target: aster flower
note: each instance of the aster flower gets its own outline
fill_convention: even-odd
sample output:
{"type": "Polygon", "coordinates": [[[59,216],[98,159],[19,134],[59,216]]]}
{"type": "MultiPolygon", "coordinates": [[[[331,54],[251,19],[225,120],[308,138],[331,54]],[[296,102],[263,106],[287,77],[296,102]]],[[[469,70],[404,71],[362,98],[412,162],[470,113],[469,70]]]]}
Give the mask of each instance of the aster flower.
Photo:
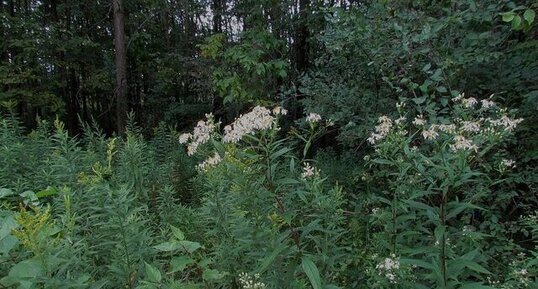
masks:
{"type": "MultiPolygon", "coordinates": [[[[225,127],[224,132],[223,142],[228,143],[236,143],[240,141],[245,135],[253,134],[257,131],[264,130],[268,129],[272,127],[275,119],[271,114],[271,111],[264,107],[257,106],[251,111],[243,115],[236,119],[232,124],[225,127]]],[[[282,114],[282,109],[278,112],[282,114]]]]}
{"type": "Polygon", "coordinates": [[[306,118],[306,121],[312,124],[319,122],[322,119],[320,115],[316,113],[311,112],[306,118]]]}

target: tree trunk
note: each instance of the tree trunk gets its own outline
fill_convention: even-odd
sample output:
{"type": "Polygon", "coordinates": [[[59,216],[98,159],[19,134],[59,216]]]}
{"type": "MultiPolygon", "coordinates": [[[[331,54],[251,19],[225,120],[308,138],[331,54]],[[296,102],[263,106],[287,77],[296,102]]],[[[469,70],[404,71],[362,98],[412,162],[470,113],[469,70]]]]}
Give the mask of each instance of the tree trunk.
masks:
{"type": "Polygon", "coordinates": [[[308,66],[308,45],[307,40],[309,35],[308,34],[307,21],[309,5],[310,0],[299,0],[299,16],[297,25],[296,30],[295,48],[296,60],[296,69],[298,74],[306,70],[308,66]]]}
{"type": "Polygon", "coordinates": [[[127,65],[125,31],[123,3],[123,0],[113,0],[113,15],[114,37],[115,52],[116,74],[116,87],[115,91],[116,105],[116,129],[118,134],[124,134],[127,118],[128,107],[127,98],[127,65]]]}
{"type": "Polygon", "coordinates": [[[211,7],[213,14],[213,33],[222,33],[222,17],[224,9],[224,4],[225,6],[226,2],[222,0],[213,0],[211,6],[211,7]]]}

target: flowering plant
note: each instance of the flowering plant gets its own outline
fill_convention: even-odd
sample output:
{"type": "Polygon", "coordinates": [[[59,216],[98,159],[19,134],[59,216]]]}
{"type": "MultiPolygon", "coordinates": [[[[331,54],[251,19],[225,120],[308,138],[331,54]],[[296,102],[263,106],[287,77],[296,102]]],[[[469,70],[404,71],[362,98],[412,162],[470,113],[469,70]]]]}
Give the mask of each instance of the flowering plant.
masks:
{"type": "Polygon", "coordinates": [[[288,112],[279,106],[273,109],[257,106],[223,128],[223,134],[218,131],[219,125],[211,115],[199,122],[192,133],[182,135],[179,141],[187,145],[188,154],[201,154],[209,157],[198,166],[205,191],[204,214],[212,228],[207,235],[208,244],[215,252],[215,263],[219,265],[219,270],[229,272],[229,278],[222,282],[234,282],[245,288],[264,288],[266,283],[277,288],[293,288],[306,281],[316,286],[325,283],[329,284],[334,277],[337,263],[344,255],[339,243],[343,228],[343,198],[339,187],[328,187],[312,160],[306,159],[306,153],[314,138],[330,123],[324,122],[319,114],[311,113],[305,118],[306,128],[292,129],[293,133],[283,137],[278,120],[288,112]]]}
{"type": "MultiPolygon", "coordinates": [[[[378,124],[367,141],[376,148],[373,155],[367,157],[371,177],[363,178],[378,185],[372,186],[370,202],[373,208],[370,220],[375,231],[372,235],[373,245],[387,255],[400,256],[398,266],[392,266],[390,270],[377,270],[381,279],[372,280],[372,284],[398,283],[398,288],[407,288],[418,282],[425,286],[436,286],[440,288],[460,288],[457,286],[477,286],[488,279],[490,263],[496,257],[490,236],[494,234],[493,227],[483,225],[494,223],[495,208],[485,204],[494,204],[495,192],[492,187],[502,182],[503,175],[515,166],[515,162],[506,156],[503,148],[522,119],[512,118],[507,110],[499,107],[489,98],[480,100],[462,95],[453,98],[451,106],[442,110],[432,111],[427,115],[409,116],[404,102],[397,105],[399,117],[394,119],[387,116],[379,117],[378,124]],[[402,268],[413,268],[408,274],[399,274],[400,264],[402,268]]],[[[499,243],[510,244],[510,240],[496,237],[499,243]]]]}

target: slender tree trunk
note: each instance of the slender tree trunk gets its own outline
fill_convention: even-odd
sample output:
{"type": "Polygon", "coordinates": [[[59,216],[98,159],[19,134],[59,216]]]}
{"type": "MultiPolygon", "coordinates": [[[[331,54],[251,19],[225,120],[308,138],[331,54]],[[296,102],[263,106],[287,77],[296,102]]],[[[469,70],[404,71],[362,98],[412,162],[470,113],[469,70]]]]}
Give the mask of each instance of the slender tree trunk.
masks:
{"type": "Polygon", "coordinates": [[[305,71],[308,66],[308,44],[307,40],[309,35],[308,36],[307,19],[308,15],[308,11],[310,4],[310,0],[299,0],[299,16],[297,25],[296,30],[295,46],[296,62],[296,68],[298,73],[305,71]]]}
{"type": "Polygon", "coordinates": [[[9,0],[9,12],[10,16],[12,16],[13,17],[15,13],[15,7],[14,2],[13,0],[9,0]]]}
{"type": "Polygon", "coordinates": [[[116,74],[116,87],[115,91],[116,105],[116,129],[119,135],[124,133],[127,119],[128,106],[127,99],[127,65],[125,32],[123,0],[112,0],[113,4],[113,15],[114,37],[115,52],[116,74]]]}
{"type": "Polygon", "coordinates": [[[213,0],[211,6],[211,7],[213,14],[213,33],[221,33],[223,32],[222,27],[222,18],[223,12],[225,8],[224,7],[226,3],[226,1],[220,0],[213,0]]]}

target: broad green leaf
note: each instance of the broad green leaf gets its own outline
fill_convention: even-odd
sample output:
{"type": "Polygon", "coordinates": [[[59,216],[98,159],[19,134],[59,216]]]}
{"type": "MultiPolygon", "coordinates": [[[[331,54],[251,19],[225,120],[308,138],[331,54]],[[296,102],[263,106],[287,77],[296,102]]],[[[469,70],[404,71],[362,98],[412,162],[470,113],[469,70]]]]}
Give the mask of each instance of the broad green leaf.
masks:
{"type": "Polygon", "coordinates": [[[42,277],[45,273],[40,261],[33,259],[27,259],[16,264],[11,268],[7,276],[1,279],[0,280],[1,285],[9,287],[16,284],[20,284],[19,288],[31,288],[34,283],[33,281],[37,278],[42,277]]]}
{"type": "Polygon", "coordinates": [[[179,241],[178,243],[184,251],[189,252],[187,253],[192,253],[198,249],[202,247],[200,243],[196,242],[188,241],[182,240],[184,241],[179,241]]]}
{"type": "Polygon", "coordinates": [[[158,268],[155,267],[146,262],[145,263],[145,270],[148,281],[156,283],[160,283],[162,278],[161,274],[158,268]]]}
{"type": "Polygon", "coordinates": [[[516,15],[511,22],[512,29],[516,29],[520,28],[522,22],[522,18],[518,15],[516,15]]]}
{"type": "Polygon", "coordinates": [[[11,235],[11,231],[16,228],[17,228],[18,225],[13,216],[10,215],[0,219],[0,239],[2,239],[6,237],[7,236],[11,235]]]}
{"type": "Polygon", "coordinates": [[[179,256],[181,257],[176,257],[172,258],[171,263],[170,261],[171,267],[171,272],[175,272],[182,271],[188,266],[193,263],[194,263],[194,260],[188,257],[184,256],[179,256]]]}
{"type": "Polygon", "coordinates": [[[174,226],[171,225],[170,228],[171,226],[172,233],[176,239],[176,240],[181,241],[185,239],[184,233],[178,228],[174,226]]]}
{"type": "Polygon", "coordinates": [[[501,14],[502,16],[502,20],[505,22],[511,22],[513,19],[515,15],[515,13],[513,12],[506,12],[501,14]]]}
{"type": "Polygon", "coordinates": [[[9,196],[14,195],[14,192],[11,190],[5,188],[1,188],[0,191],[0,198],[3,198],[9,196]]]}
{"type": "Polygon", "coordinates": [[[164,243],[154,246],[154,248],[160,251],[167,252],[174,251],[179,249],[183,247],[177,242],[164,242],[164,243]]]}
{"type": "Polygon", "coordinates": [[[523,17],[527,22],[529,25],[533,23],[535,18],[535,14],[536,14],[534,10],[530,9],[526,9],[523,15],[523,17]]]}
{"type": "Polygon", "coordinates": [[[59,192],[54,188],[49,186],[44,190],[40,191],[35,194],[37,196],[35,197],[41,198],[55,195],[59,192]]]}
{"type": "Polygon", "coordinates": [[[319,271],[315,264],[313,263],[311,259],[305,256],[302,259],[301,266],[303,270],[307,276],[313,288],[314,289],[322,289],[322,285],[320,276],[319,271]]]}
{"type": "Polygon", "coordinates": [[[15,237],[10,235],[0,239],[0,255],[4,254],[8,254],[18,243],[18,239],[15,237]]]}
{"type": "Polygon", "coordinates": [[[225,274],[221,273],[217,270],[213,269],[205,269],[202,274],[202,276],[203,280],[208,281],[213,281],[218,280],[223,278],[225,274]]]}

